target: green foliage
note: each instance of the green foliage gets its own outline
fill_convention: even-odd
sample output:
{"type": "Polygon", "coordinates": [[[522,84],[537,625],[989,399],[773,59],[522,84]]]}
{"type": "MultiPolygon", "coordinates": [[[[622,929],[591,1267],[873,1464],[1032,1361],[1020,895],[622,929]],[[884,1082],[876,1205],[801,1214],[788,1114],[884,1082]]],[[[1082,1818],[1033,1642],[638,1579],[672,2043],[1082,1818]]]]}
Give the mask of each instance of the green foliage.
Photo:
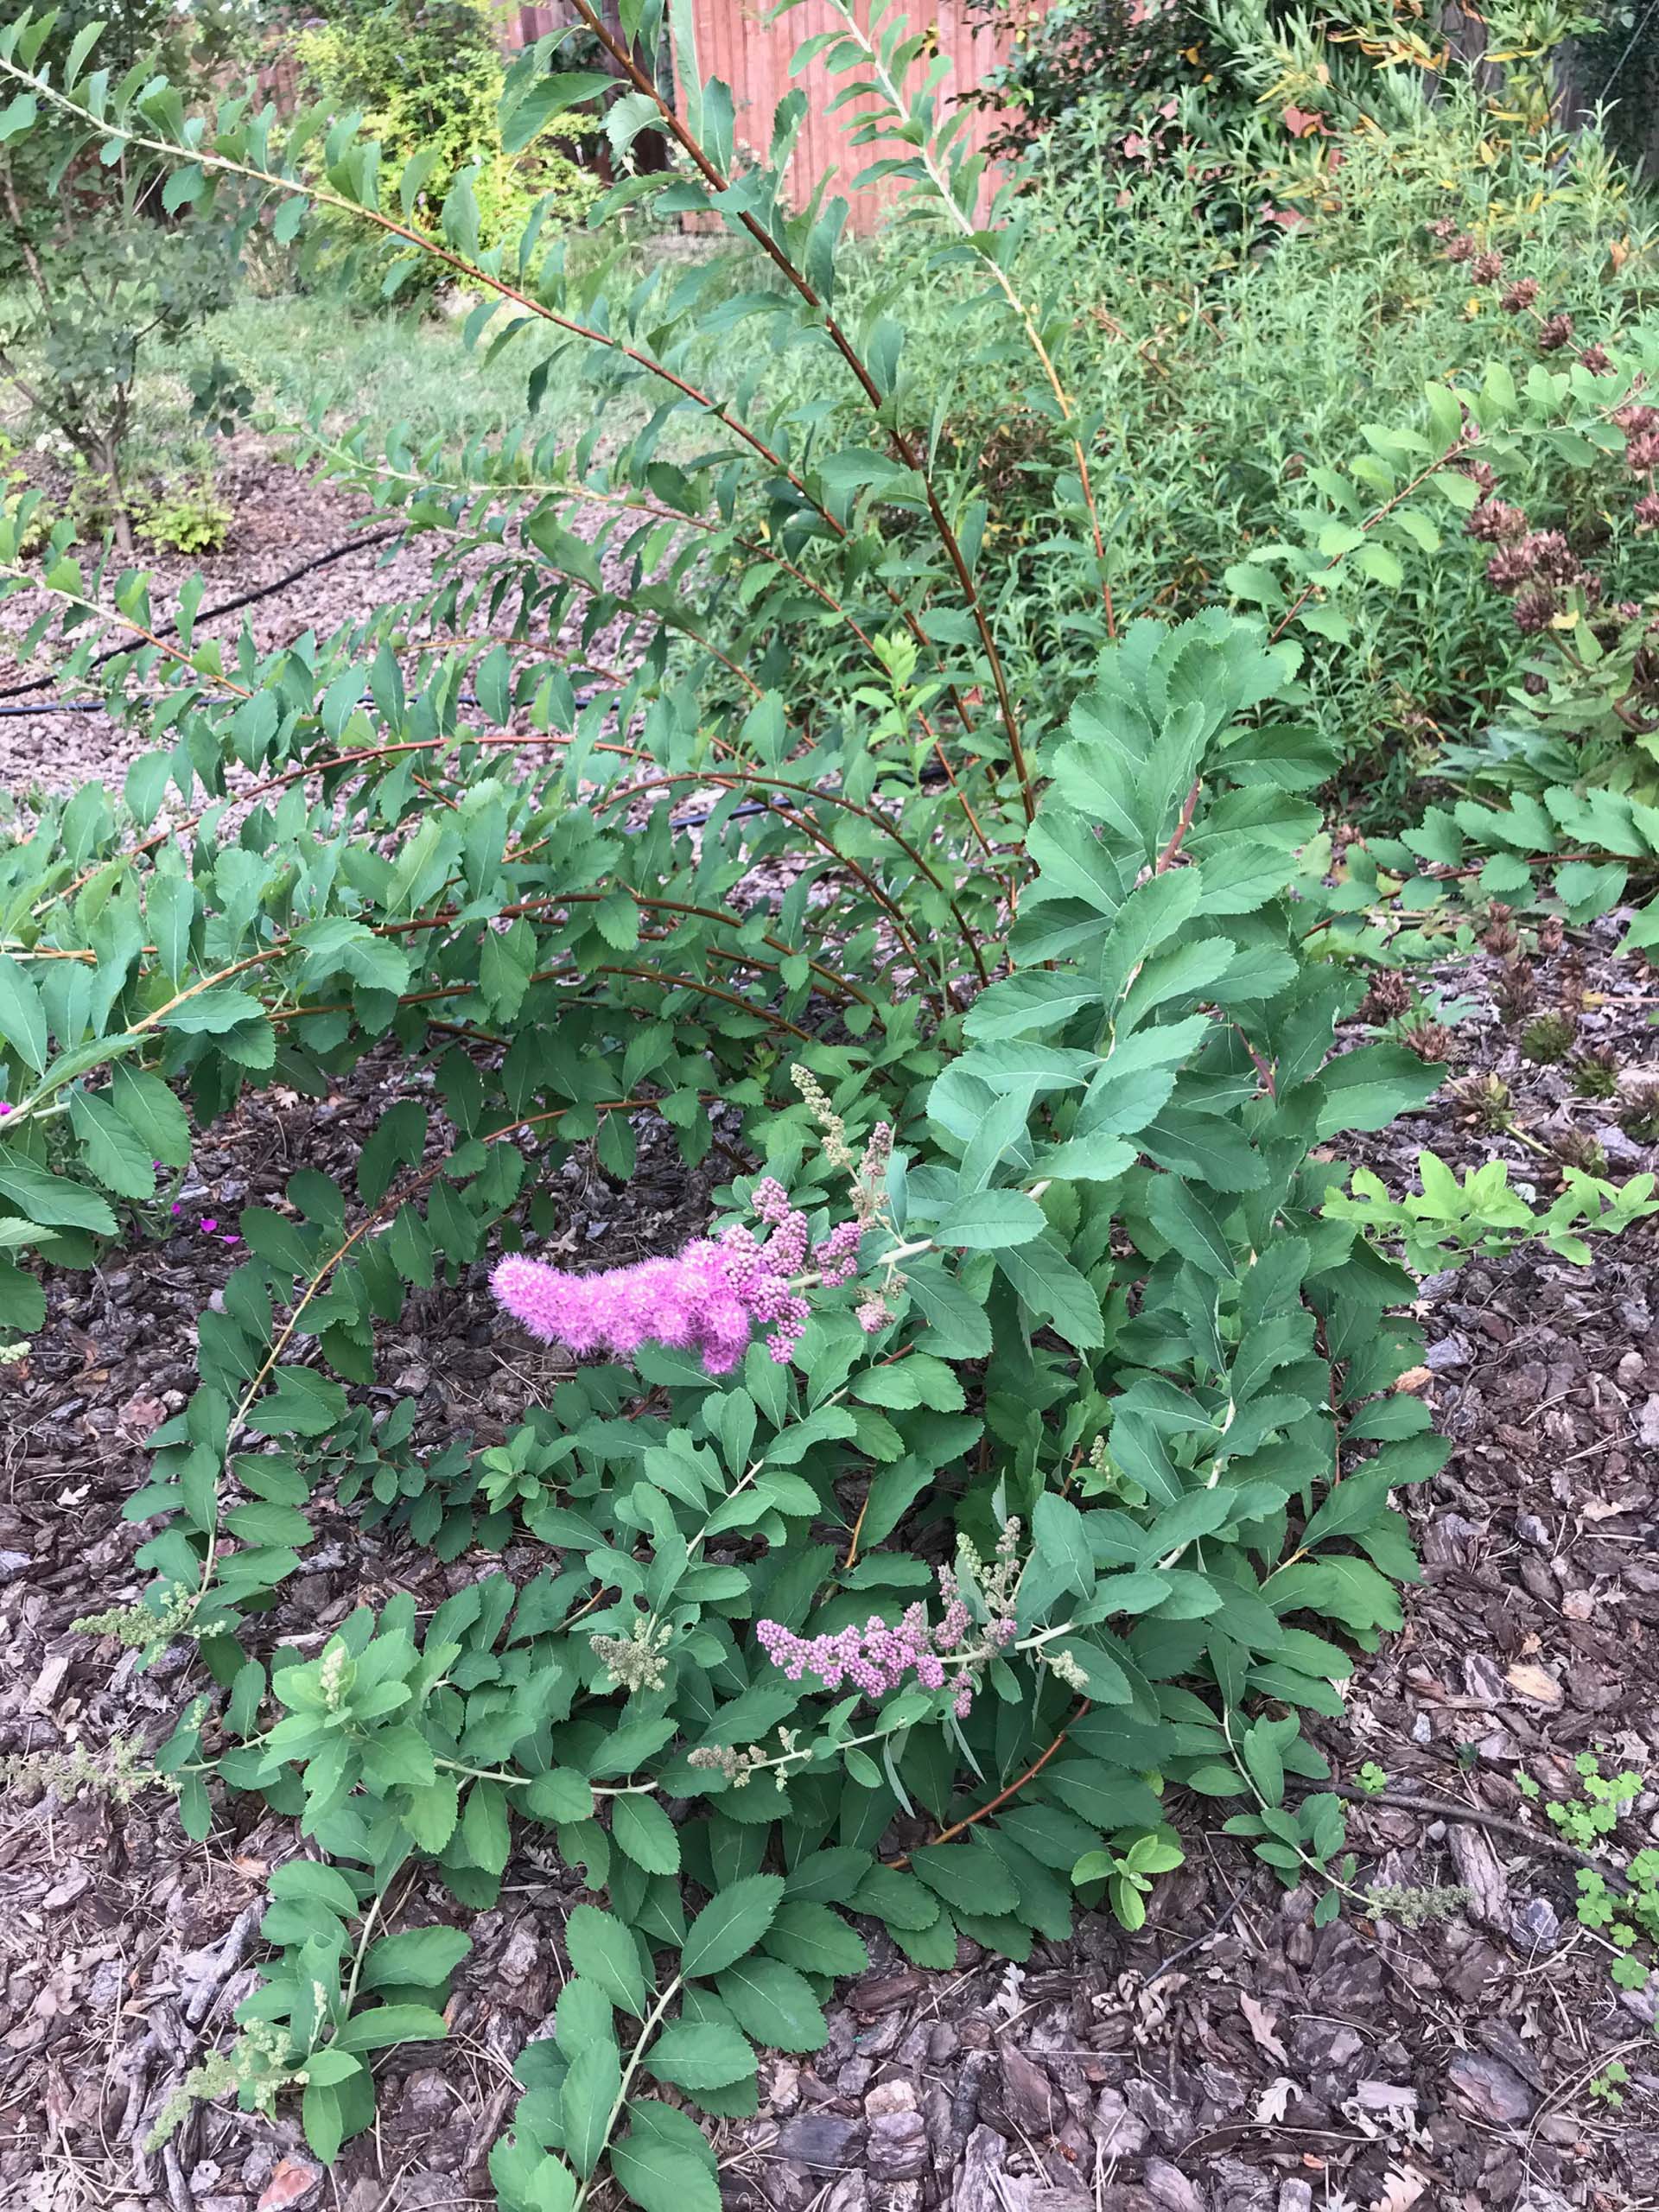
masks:
{"type": "Polygon", "coordinates": [[[131,548],[131,510],[122,484],[122,455],[132,426],[135,385],[145,353],[175,341],[229,299],[239,247],[239,223],[229,213],[210,222],[186,213],[176,226],[162,230],[130,188],[121,200],[97,210],[79,203],[73,186],[61,194],[61,226],[29,248],[25,280],[12,289],[0,310],[0,372],[28,404],[36,423],[57,434],[101,485],[118,543],[131,548]]]}
{"type": "Polygon", "coordinates": [[[1351,1179],[1351,1195],[1329,1198],[1325,1211],[1330,1217],[1362,1222],[1379,1239],[1400,1242],[1408,1267],[1425,1273],[1457,1266],[1474,1252],[1496,1256],[1535,1239],[1563,1259],[1586,1265],[1592,1256],[1586,1231],[1617,1231],[1659,1212],[1654,1175],[1643,1173],[1618,1186],[1575,1168],[1567,1168],[1560,1193],[1546,1210],[1535,1209],[1510,1182],[1508,1163],[1497,1159],[1465,1172],[1462,1181],[1433,1153],[1418,1154],[1421,1192],[1395,1201],[1373,1171],[1357,1168],[1351,1179]]]}
{"type": "Polygon", "coordinates": [[[140,535],[155,546],[188,555],[220,550],[226,543],[234,512],[220,496],[211,475],[205,474],[134,493],[129,503],[140,535]]]}
{"type": "MultiPolygon", "coordinates": [[[[1251,605],[1306,645],[1304,710],[1345,755],[1343,778],[1360,820],[1397,827],[1412,780],[1450,740],[1492,720],[1537,651],[1483,574],[1488,551],[1462,535],[1478,491],[1452,447],[1464,420],[1461,401],[1495,358],[1524,394],[1534,360],[1564,371],[1577,353],[1537,353],[1542,317],[1557,308],[1576,315],[1583,342],[1637,327],[1653,302],[1652,229],[1595,137],[1495,130],[1484,91],[1454,70],[1431,103],[1420,91],[1431,47],[1419,30],[1415,67],[1363,71],[1381,87],[1409,88],[1355,124],[1338,101],[1326,136],[1290,138],[1273,108],[1251,106],[1264,137],[1230,155],[1228,188],[1251,213],[1274,209],[1270,248],[1211,218],[1217,153],[1201,137],[1137,181],[1101,143],[1061,175],[1040,170],[999,249],[1004,272],[1033,317],[1082,430],[1116,615],[1251,605]],[[1441,221],[1503,257],[1503,280],[1476,286],[1433,233],[1441,221]],[[1536,313],[1506,313],[1501,302],[1520,282],[1539,286],[1536,313]],[[1422,401],[1430,378],[1457,388],[1431,410],[1422,401]]],[[[1071,429],[1038,377],[1014,377],[995,343],[1001,303],[967,261],[906,295],[906,359],[931,400],[913,411],[946,484],[988,503],[987,539],[1002,569],[1001,636],[1017,684],[1046,691],[1077,680],[1076,639],[1103,615],[1082,501],[1056,526],[1055,503],[1076,474],[1071,429]]],[[[1652,543],[1637,540],[1621,496],[1611,556],[1592,540],[1602,503],[1528,402],[1503,486],[1541,528],[1570,521],[1611,604],[1652,592],[1652,543]]],[[[877,312],[905,279],[904,239],[839,275],[848,312],[877,312]]],[[[853,411],[824,353],[801,352],[793,378],[850,437],[853,411]]],[[[816,669],[829,656],[804,626],[791,642],[816,669]]],[[[1325,42],[1334,82],[1361,49],[1325,42]]],[[[1311,112],[1323,103],[1305,83],[1275,95],[1311,112]]],[[[1618,470],[1617,436],[1599,461],[1600,493],[1618,470]]]]}
{"type": "MultiPolygon", "coordinates": [[[[122,164],[77,160],[84,140],[63,113],[21,91],[0,113],[0,271],[10,280],[0,302],[0,374],[26,402],[36,428],[54,433],[98,480],[118,544],[131,550],[131,520],[122,481],[123,451],[133,423],[133,388],[144,355],[175,343],[229,299],[240,250],[242,226],[234,198],[227,194],[213,221],[200,220],[188,205],[192,194],[175,180],[149,193],[122,164]]],[[[212,5],[188,20],[158,0],[126,0],[112,10],[72,3],[37,25],[36,66],[74,75],[97,41],[108,73],[141,79],[147,61],[170,67],[185,82],[194,61],[212,55],[224,27],[212,5]]]]}
{"type": "MultiPolygon", "coordinates": [[[[198,578],[163,638],[143,575],[82,561],[63,523],[26,571],[20,514],[0,530],[0,574],[51,595],[24,645],[60,653],[63,683],[161,691],[119,795],[88,785],[0,850],[0,1324],[22,1336],[45,1311],[35,1266],[92,1266],[245,1093],[278,1083],[318,1096],[376,1049],[404,1079],[347,1179],[299,1163],[280,1203],[239,1215],[244,1255],[198,1331],[197,1389],[152,1437],[151,1480],[127,1503],[149,1587],[116,1631],[147,1655],[188,1633],[208,1677],[155,1757],[199,1837],[221,1790],[257,1792],[320,1853],[279,1869],[263,1935],[275,1958],[201,2086],[258,2107],[298,2086],[308,2140],[326,2158],[373,2120],[372,2051],[440,2034],[454,1935],[391,1925],[418,1866],[469,1911],[492,1907],[526,1827],[606,1898],[575,1910],[554,2030],[519,2056],[520,2103],[490,2167],[507,2212],[574,2212],[607,2177],[645,2212],[717,2212],[713,2149],[664,2085],[713,2114],[754,2110],[757,2046],[816,2050],[834,1980],[865,1962],[851,1910],[925,1967],[953,1967],[959,1936],[1016,1961],[1102,1898],[1129,1928],[1179,1851],[1171,1799],[1211,1796],[1287,1885],[1317,1875],[1321,1923],[1354,1889],[1341,1802],[1299,1716],[1339,1716],[1352,1655],[1397,1628],[1416,1563],[1398,1495],[1435,1475],[1446,1451],[1398,1379],[1421,1355],[1408,1276],[1365,1235],[1328,1147],[1426,1103],[1440,1074],[1393,1041],[1332,1049],[1383,925],[1336,888],[1313,801],[1335,753],[1306,712],[1317,624],[1207,609],[1182,623],[1119,616],[1086,422],[1053,362],[1052,307],[1020,291],[1017,226],[978,220],[979,163],[909,73],[926,41],[846,15],[820,43],[866,102],[849,128],[902,190],[901,226],[933,272],[989,289],[999,375],[1017,343],[1069,463],[1046,482],[1054,564],[1090,612],[1054,611],[1052,681],[1020,683],[1033,640],[982,490],[942,474],[904,330],[885,306],[842,319],[838,201],[788,210],[779,167],[802,107],[787,101],[770,160],[739,169],[729,92],[702,82],[678,21],[679,101],[577,0],[626,80],[605,116],[619,157],[647,126],[677,139],[677,171],[624,179],[602,206],[711,215],[764,259],[763,282],[734,293],[697,265],[622,285],[486,237],[471,180],[457,176],[426,232],[424,154],[395,177],[350,118],[312,110],[286,133],[236,99],[192,119],[166,86],[41,72],[38,23],[0,31],[0,73],[200,207],[245,191],[281,237],[351,216],[476,289],[469,344],[535,350],[529,388],[592,410],[575,448],[519,430],[456,456],[348,437],[341,450],[438,549],[430,592],[271,653],[197,639],[198,578]],[[716,1236],[790,1195],[817,1245],[851,1226],[855,1272],[791,1271],[808,1317],[786,1359],[758,1341],[721,1374],[667,1344],[587,1360],[499,1441],[417,1446],[414,1404],[375,1391],[377,1339],[408,1303],[559,1229],[558,1172],[575,1154],[626,1179],[645,1123],[696,1167],[715,1145],[736,1171],[712,1196],[716,1236]],[[269,1621],[328,1491],[449,1558],[524,1534],[547,1554],[532,1580],[471,1580],[423,1622],[409,1595],[357,1612],[317,1651],[271,1647],[269,1621]],[[933,1589],[960,1615],[938,1664],[848,1675],[828,1641],[925,1624],[933,1589]],[[849,441],[768,365],[795,348],[835,360],[864,418],[849,441]],[[751,378],[704,380],[711,322],[759,364],[751,378]],[[613,620],[630,630],[623,671],[588,652],[613,620]],[[506,608],[512,641],[474,640],[506,608]]],[[[506,90],[514,137],[576,96],[548,45],[506,90]]],[[[1319,543],[1324,518],[1285,556],[1309,607],[1370,535],[1319,543]]],[[[623,36],[664,54],[661,15],[629,4],[623,36]]]]}
{"type": "MultiPolygon", "coordinates": [[[[1581,1866],[1577,1875],[1576,1915],[1581,1926],[1613,1955],[1609,1977],[1621,1991],[1642,1991],[1649,1981],[1659,1939],[1659,1852],[1648,1847],[1629,1855],[1621,1872],[1609,1874],[1592,1866],[1581,1866]]],[[[1643,1789],[1643,1777],[1634,1770],[1604,1777],[1595,1752],[1580,1752],[1574,1762],[1580,1782],[1579,1796],[1548,1800],[1546,1813],[1564,1839],[1584,1854],[1601,1854],[1643,1789]]],[[[1540,1794],[1535,1783],[1526,1794],[1535,1798],[1540,1794]]],[[[1517,1775],[1517,1783],[1531,1783],[1531,1777],[1517,1775]]]]}
{"type": "Polygon", "coordinates": [[[1624,2101],[1624,2087],[1628,2082],[1628,2071],[1622,2060],[1614,2059],[1589,2083],[1589,2094],[1612,2110],[1621,2109],[1624,2101]]]}
{"type": "MultiPolygon", "coordinates": [[[[523,135],[512,139],[501,114],[505,73],[495,13],[486,0],[340,0],[300,32],[294,48],[308,79],[336,113],[355,112],[387,163],[402,168],[419,157],[422,183],[409,197],[414,212],[435,210],[464,176],[476,209],[479,240],[486,246],[515,245],[539,205],[541,223],[577,223],[596,196],[597,188],[563,153],[544,149],[531,156],[523,135]]],[[[412,284],[429,287],[446,281],[442,265],[417,251],[367,257],[359,278],[365,297],[390,297],[412,284]]],[[[360,239],[349,221],[335,226],[327,243],[356,266],[360,239]]],[[[549,114],[543,121],[569,135],[593,128],[590,119],[549,114]]]]}
{"type": "Polygon", "coordinates": [[[1547,1807],[1548,1815],[1567,1840],[1584,1850],[1593,1849],[1602,1839],[1614,1833],[1619,1821],[1642,1791],[1642,1776],[1628,1770],[1611,1777],[1603,1777],[1596,1754],[1580,1753],[1574,1763],[1580,1780],[1580,1796],[1576,1799],[1552,1799],[1547,1807]]]}

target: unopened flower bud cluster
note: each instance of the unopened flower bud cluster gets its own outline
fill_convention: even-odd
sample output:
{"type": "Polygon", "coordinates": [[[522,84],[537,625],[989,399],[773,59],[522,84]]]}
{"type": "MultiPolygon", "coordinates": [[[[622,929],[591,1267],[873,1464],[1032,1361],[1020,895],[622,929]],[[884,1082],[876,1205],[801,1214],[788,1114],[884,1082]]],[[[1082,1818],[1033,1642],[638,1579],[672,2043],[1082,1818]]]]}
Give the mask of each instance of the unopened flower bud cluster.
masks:
{"type": "Polygon", "coordinates": [[[666,1676],[666,1649],[672,1632],[668,1624],[642,1614],[636,1618],[626,1638],[595,1634],[589,1638],[590,1649],[617,1685],[631,1692],[653,1691],[663,1688],[666,1676]]]}

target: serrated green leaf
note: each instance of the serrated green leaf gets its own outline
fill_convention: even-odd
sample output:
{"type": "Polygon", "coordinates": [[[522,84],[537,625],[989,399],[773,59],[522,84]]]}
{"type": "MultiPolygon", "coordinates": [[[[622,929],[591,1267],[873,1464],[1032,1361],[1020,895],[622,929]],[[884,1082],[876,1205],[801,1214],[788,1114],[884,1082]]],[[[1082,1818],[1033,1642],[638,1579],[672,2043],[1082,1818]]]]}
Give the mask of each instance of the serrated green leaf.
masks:
{"type": "Polygon", "coordinates": [[[758,2044],[792,2053],[810,2052],[822,2048],[828,2038],[827,2023],[809,1984],[795,1968],[775,1958],[751,1955],[741,1959],[716,1977],[716,1993],[743,2029],[758,2044]]]}
{"type": "Polygon", "coordinates": [[[635,1939],[620,1920],[592,1905],[583,1904],[573,1909],[566,1926],[566,1947],[575,1970],[598,1986],[618,2008],[642,2019],[646,2010],[645,1978],[635,1939]]]}
{"type": "Polygon", "coordinates": [[[723,1887],[692,1921],[682,1949],[681,1967],[687,1980],[717,1975],[753,1950],[771,1925],[785,1894],[782,1878],[760,1872],[742,1878],[723,1887]]]}
{"type": "Polygon", "coordinates": [[[647,2047],[646,2069],[658,2078],[692,2093],[723,2087],[747,2078],[755,2071],[756,2059],[752,2046],[736,2028],[714,2020],[697,2023],[677,2022],[669,2024],[647,2047]]]}
{"type": "Polygon", "coordinates": [[[615,1796],[612,1803],[612,1835],[616,1845],[630,1859],[650,1872],[664,1875],[677,1873],[681,1864],[678,1834],[664,1809],[652,1798],[640,1794],[615,1796]]]}

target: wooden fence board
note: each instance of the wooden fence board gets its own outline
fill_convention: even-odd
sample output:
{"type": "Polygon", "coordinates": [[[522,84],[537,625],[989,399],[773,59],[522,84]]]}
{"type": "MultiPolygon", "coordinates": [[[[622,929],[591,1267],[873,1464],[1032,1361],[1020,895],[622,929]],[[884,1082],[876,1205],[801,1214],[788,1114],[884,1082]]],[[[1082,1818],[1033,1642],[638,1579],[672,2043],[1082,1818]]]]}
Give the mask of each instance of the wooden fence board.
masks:
{"type": "MultiPolygon", "coordinates": [[[[702,73],[721,78],[734,92],[738,142],[764,154],[769,142],[772,113],[779,102],[798,83],[807,92],[809,109],[788,172],[794,202],[805,203],[821,175],[832,175],[833,189],[849,199],[849,229],[863,234],[876,227],[898,188],[886,184],[853,190],[854,179],[874,160],[899,147],[850,147],[845,135],[851,111],[823,111],[846,81],[816,59],[798,76],[791,70],[793,56],[806,39],[838,26],[841,19],[828,0],[806,0],[774,25],[767,25],[759,0],[695,0],[702,73]]],[[[960,0],[935,0],[931,10],[915,10],[911,17],[912,29],[930,31],[936,47],[955,64],[936,96],[947,111],[981,88],[1007,55],[1007,35],[971,17],[960,0]]],[[[982,149],[995,132],[995,110],[975,105],[958,143],[965,149],[982,149]]],[[[913,81],[924,80],[931,58],[924,55],[914,67],[913,81]]],[[[988,174],[982,192],[982,205],[995,186],[988,174]]]]}
{"type": "MultiPolygon", "coordinates": [[[[773,26],[766,23],[763,0],[693,0],[700,66],[704,76],[721,79],[734,92],[738,143],[762,155],[769,143],[773,109],[798,82],[808,92],[809,111],[788,172],[791,196],[797,206],[808,200],[821,175],[833,175],[833,189],[849,200],[849,230],[862,233],[875,228],[896,194],[893,186],[852,190],[854,178],[883,149],[850,147],[846,137],[847,111],[827,116],[823,111],[843,83],[816,60],[798,79],[790,66],[801,43],[839,21],[828,0],[807,0],[773,26]]],[[[955,65],[938,95],[947,109],[976,91],[1005,58],[1010,33],[970,19],[963,0],[934,0],[931,14],[918,8],[912,17],[913,28],[927,29],[955,65]]],[[[500,24],[503,44],[511,51],[576,21],[570,0],[544,0],[505,14],[500,24]]],[[[279,55],[258,72],[261,91],[285,111],[298,103],[300,73],[292,55],[279,55]]],[[[997,127],[995,110],[975,106],[960,143],[983,149],[997,127]]],[[[617,0],[599,0],[604,18],[620,35],[617,0]]],[[[644,140],[636,150],[648,168],[663,157],[661,149],[644,140]]],[[[988,175],[981,199],[988,200],[995,180],[988,175]]],[[[709,228],[708,220],[687,218],[687,227],[709,228]]],[[[925,57],[913,73],[919,81],[929,66],[925,57]]]]}

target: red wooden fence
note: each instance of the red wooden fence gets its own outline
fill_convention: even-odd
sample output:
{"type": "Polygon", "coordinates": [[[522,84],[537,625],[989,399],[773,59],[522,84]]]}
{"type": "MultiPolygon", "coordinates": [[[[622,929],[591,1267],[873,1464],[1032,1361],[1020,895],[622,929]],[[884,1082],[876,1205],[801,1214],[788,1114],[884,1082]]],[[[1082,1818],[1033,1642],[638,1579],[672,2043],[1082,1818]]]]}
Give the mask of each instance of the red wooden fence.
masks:
{"type": "MultiPolygon", "coordinates": [[[[795,84],[804,86],[810,109],[796,144],[788,177],[792,199],[804,204],[823,174],[832,173],[835,190],[849,198],[851,230],[868,232],[894,195],[892,187],[852,190],[853,179],[881,153],[902,149],[850,147],[847,143],[848,108],[826,116],[824,109],[847,82],[816,60],[798,78],[790,70],[793,55],[805,40],[840,22],[828,0],[806,0],[775,24],[766,24],[762,0],[693,0],[701,74],[723,80],[734,92],[738,143],[764,155],[769,143],[773,110],[795,84]]],[[[936,45],[955,65],[937,96],[946,109],[976,91],[1007,55],[1011,34],[970,19],[963,0],[937,0],[912,10],[911,29],[931,32],[936,45]]],[[[564,0],[519,9],[519,35],[526,43],[570,22],[575,12],[564,0]]],[[[995,111],[976,105],[958,143],[965,148],[983,149],[997,127],[995,111]]],[[[912,74],[923,80],[930,61],[924,56],[912,74]]]]}

